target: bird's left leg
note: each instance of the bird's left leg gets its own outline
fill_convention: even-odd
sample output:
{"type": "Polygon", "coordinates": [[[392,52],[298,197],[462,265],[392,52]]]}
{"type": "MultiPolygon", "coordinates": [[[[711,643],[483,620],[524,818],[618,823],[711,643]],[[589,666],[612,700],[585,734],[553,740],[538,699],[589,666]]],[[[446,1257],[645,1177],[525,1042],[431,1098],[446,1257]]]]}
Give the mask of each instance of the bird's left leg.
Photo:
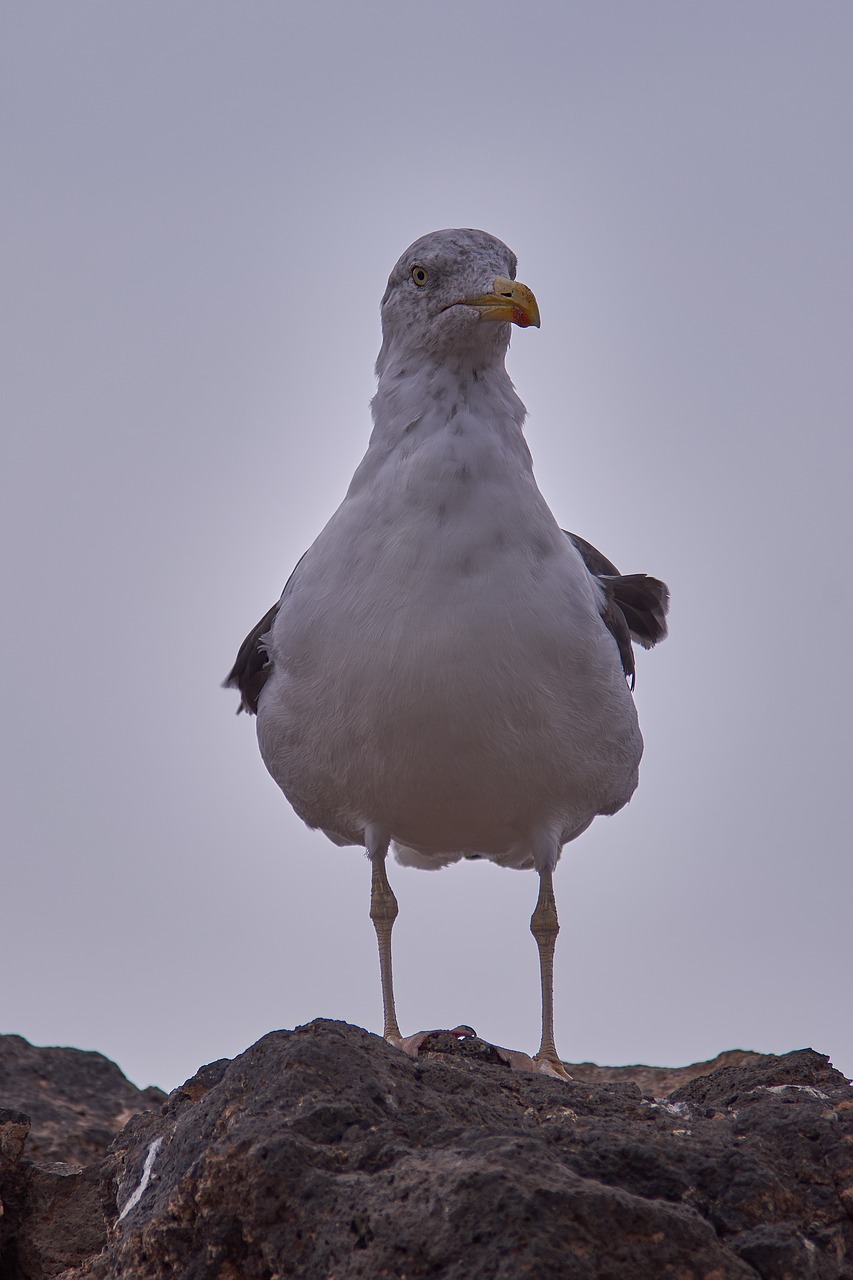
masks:
{"type": "Polygon", "coordinates": [[[384,1038],[392,1043],[399,1043],[402,1039],[396,1016],[393,988],[392,969],[391,936],[393,925],[398,913],[398,903],[388,881],[385,864],[390,839],[369,828],[364,834],[372,869],[370,917],[373,922],[377,936],[383,1006],[384,1038]]]}
{"type": "Polygon", "coordinates": [[[557,1053],[554,1040],[553,999],[553,960],[556,940],[559,928],[553,884],[553,873],[549,865],[539,869],[540,885],[537,903],[531,918],[530,927],[539,949],[542,1005],[542,1034],[540,1047],[534,1060],[548,1066],[553,1073],[566,1078],[570,1077],[557,1053]]]}

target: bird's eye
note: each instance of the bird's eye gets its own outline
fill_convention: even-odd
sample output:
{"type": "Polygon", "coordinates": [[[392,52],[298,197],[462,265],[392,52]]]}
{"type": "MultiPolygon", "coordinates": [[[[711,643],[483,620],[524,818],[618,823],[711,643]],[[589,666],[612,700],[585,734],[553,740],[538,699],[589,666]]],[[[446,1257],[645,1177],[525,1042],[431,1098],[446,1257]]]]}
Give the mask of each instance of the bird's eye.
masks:
{"type": "Polygon", "coordinates": [[[417,265],[412,268],[411,275],[415,284],[419,286],[424,286],[428,279],[428,272],[422,267],[417,265]]]}

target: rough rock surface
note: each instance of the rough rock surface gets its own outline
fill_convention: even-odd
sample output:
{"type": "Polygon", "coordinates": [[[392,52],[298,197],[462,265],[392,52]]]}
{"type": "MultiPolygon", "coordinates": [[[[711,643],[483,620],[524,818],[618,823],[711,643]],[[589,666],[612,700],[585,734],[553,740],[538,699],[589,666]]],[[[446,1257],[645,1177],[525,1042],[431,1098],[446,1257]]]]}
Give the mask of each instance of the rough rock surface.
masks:
{"type": "Polygon", "coordinates": [[[0,1280],[39,1280],[98,1254],[105,1244],[107,1223],[114,1216],[114,1198],[105,1190],[102,1162],[110,1145],[132,1117],[149,1108],[159,1109],[167,1097],[160,1088],[137,1089],[110,1060],[100,1054],[71,1048],[36,1047],[17,1035],[0,1035],[0,1280]]]}
{"type": "Polygon", "coordinates": [[[116,1135],[133,1115],[146,1108],[159,1107],[167,1095],[153,1086],[141,1091],[128,1081],[117,1065],[101,1054],[72,1048],[36,1047],[18,1035],[0,1035],[0,1106],[25,1112],[31,1122],[26,1152],[30,1159],[38,1161],[60,1161],[79,1167],[88,1164],[105,1153],[116,1135]]]}
{"type": "Polygon", "coordinates": [[[824,1057],[808,1049],[778,1057],[750,1054],[685,1082],[667,1098],[645,1096],[633,1081],[566,1081],[508,1070],[470,1040],[410,1060],[377,1037],[345,1024],[318,1021],[292,1032],[272,1032],[235,1060],[212,1063],[171,1095],[161,1110],[135,1115],[105,1157],[80,1173],[60,1174],[23,1158],[23,1118],[0,1114],[0,1187],[12,1191],[0,1238],[0,1280],[160,1280],[252,1280],[446,1277],[450,1280],[562,1277],[566,1280],[747,1280],[838,1280],[853,1276],[853,1089],[824,1057]]]}

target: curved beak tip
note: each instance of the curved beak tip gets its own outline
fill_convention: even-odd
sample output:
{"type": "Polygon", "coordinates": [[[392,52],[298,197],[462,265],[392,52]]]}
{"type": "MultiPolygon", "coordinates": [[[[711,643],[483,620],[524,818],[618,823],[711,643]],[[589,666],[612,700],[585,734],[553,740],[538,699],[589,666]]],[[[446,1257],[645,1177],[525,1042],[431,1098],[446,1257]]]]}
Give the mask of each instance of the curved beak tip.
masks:
{"type": "Polygon", "coordinates": [[[540,327],[540,315],[534,294],[528,287],[520,282],[497,276],[494,282],[492,291],[481,296],[465,300],[465,304],[477,308],[482,320],[510,322],[522,328],[531,327],[540,327]]]}

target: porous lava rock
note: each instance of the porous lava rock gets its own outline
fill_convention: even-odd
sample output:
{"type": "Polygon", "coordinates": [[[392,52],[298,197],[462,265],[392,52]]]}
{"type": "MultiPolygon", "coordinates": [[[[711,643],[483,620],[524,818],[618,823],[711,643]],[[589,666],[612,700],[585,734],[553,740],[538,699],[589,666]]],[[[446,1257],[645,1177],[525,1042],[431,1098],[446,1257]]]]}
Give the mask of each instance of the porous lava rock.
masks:
{"type": "Polygon", "coordinates": [[[123,1130],[130,1118],[149,1108],[161,1107],[167,1095],[155,1086],[141,1091],[128,1080],[114,1063],[99,1053],[59,1047],[39,1047],[14,1034],[0,1036],[0,1280],[38,1280],[66,1269],[69,1263],[82,1263],[100,1252],[107,1239],[107,1224],[114,1215],[114,1199],[105,1187],[102,1161],[117,1134],[123,1130]]]}
{"type": "Polygon", "coordinates": [[[777,1057],[750,1054],[683,1082],[669,1097],[646,1095],[632,1080],[563,1080],[509,1069],[448,1036],[413,1060],[357,1027],[320,1020],[293,1031],[272,1032],[236,1059],[212,1063],[172,1094],[160,1109],[135,1115],[105,1156],[77,1175],[78,1191],[51,1211],[44,1196],[50,1168],[29,1163],[22,1153],[21,1120],[9,1112],[6,1164],[16,1170],[18,1197],[0,1253],[0,1280],[259,1280],[441,1277],[453,1280],[559,1277],[563,1280],[801,1280],[853,1278],[853,1089],[823,1056],[808,1049],[777,1057]],[[59,1234],[69,1231],[69,1203],[77,1234],[74,1255],[63,1260],[59,1234]]]}

